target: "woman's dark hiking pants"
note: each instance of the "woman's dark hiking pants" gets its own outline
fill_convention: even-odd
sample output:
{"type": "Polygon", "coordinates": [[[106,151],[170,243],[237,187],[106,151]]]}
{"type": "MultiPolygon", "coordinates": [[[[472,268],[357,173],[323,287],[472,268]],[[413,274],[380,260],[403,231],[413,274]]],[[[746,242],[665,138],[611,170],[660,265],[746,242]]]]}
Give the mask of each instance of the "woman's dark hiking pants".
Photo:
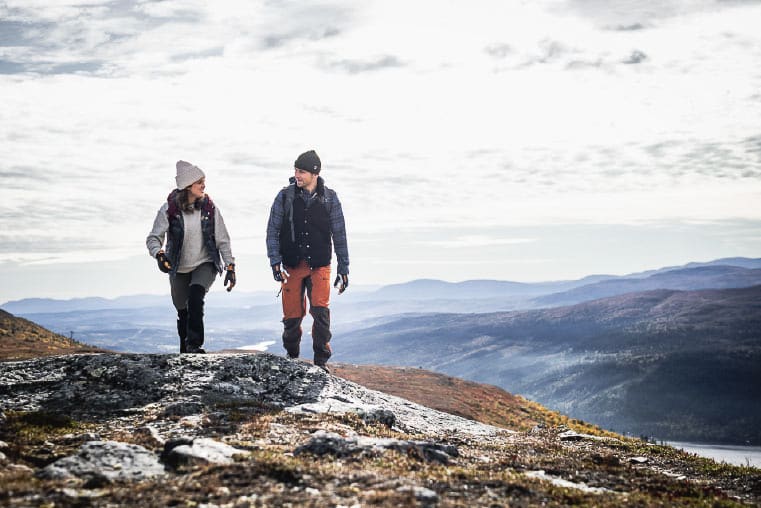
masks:
{"type": "Polygon", "coordinates": [[[207,290],[202,286],[198,285],[191,285],[189,290],[188,305],[187,309],[188,313],[187,324],[187,337],[186,341],[188,350],[198,349],[204,344],[204,325],[203,321],[204,311],[204,298],[207,290]]]}
{"type": "Polygon", "coordinates": [[[175,277],[170,278],[171,291],[173,303],[177,311],[177,329],[180,342],[180,352],[184,353],[199,349],[204,345],[204,303],[205,295],[215,279],[217,275],[216,269],[212,263],[204,263],[188,273],[177,273],[175,277]]]}

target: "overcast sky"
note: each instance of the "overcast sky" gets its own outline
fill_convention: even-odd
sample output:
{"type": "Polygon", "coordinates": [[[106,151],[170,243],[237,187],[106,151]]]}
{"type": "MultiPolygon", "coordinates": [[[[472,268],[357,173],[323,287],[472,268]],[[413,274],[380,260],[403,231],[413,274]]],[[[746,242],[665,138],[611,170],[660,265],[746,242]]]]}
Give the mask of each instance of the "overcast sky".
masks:
{"type": "Polygon", "coordinates": [[[270,203],[291,174],[296,155],[313,147],[322,157],[325,182],[339,193],[348,224],[352,285],[384,284],[425,277],[455,281],[477,278],[530,281],[576,278],[593,273],[619,274],[728,256],[761,256],[761,2],[724,0],[348,1],[74,1],[0,0],[0,302],[27,297],[63,297],[167,292],[168,284],[146,252],[144,241],[159,207],[174,184],[175,162],[183,158],[205,169],[208,192],[222,211],[232,236],[242,291],[274,290],[263,241],[270,203]]]}

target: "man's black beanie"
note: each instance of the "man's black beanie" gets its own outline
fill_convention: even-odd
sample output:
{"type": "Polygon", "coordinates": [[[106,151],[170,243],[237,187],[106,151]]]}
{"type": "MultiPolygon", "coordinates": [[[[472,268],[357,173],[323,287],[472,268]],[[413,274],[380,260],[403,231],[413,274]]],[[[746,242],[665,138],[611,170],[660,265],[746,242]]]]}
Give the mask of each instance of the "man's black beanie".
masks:
{"type": "Polygon", "coordinates": [[[321,169],[321,163],[320,159],[314,150],[311,150],[306,152],[299,155],[294,164],[294,166],[298,169],[304,170],[315,174],[319,174],[321,169]]]}

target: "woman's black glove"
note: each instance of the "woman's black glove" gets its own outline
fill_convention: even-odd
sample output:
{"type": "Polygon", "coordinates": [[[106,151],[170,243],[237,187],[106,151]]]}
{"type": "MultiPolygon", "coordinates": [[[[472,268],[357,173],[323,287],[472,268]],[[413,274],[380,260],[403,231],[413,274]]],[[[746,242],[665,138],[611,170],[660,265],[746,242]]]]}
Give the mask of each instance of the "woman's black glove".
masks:
{"type": "Polygon", "coordinates": [[[349,284],[348,275],[346,274],[337,274],[334,284],[334,287],[338,287],[338,294],[340,295],[345,291],[349,284]]]}
{"type": "Polygon", "coordinates": [[[226,275],[224,281],[224,286],[227,286],[229,282],[229,287],[227,287],[227,291],[230,292],[236,284],[235,264],[233,263],[226,266],[226,275]]]}
{"type": "Polygon", "coordinates": [[[157,260],[159,269],[165,273],[169,273],[172,267],[168,259],[163,251],[159,251],[155,256],[157,260]]]}

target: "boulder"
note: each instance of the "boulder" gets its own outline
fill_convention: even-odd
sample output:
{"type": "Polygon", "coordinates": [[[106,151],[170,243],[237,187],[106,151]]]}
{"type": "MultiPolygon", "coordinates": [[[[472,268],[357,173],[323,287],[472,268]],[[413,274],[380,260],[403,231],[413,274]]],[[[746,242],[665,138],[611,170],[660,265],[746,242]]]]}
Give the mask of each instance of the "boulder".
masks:
{"type": "Polygon", "coordinates": [[[168,465],[175,467],[183,465],[200,464],[229,464],[234,462],[233,456],[248,453],[231,446],[209,438],[178,438],[167,441],[162,456],[162,460],[168,465]]]}
{"type": "Polygon", "coordinates": [[[64,479],[77,478],[85,480],[95,480],[99,482],[124,481],[132,480],[138,481],[156,477],[165,474],[164,466],[160,463],[156,454],[141,446],[113,441],[94,441],[83,444],[75,455],[62,458],[50,464],[37,473],[41,478],[58,479],[64,479]]]}
{"type": "Polygon", "coordinates": [[[426,441],[401,440],[386,438],[377,438],[357,436],[343,437],[337,434],[318,430],[307,443],[296,448],[294,455],[309,453],[320,456],[325,455],[331,455],[339,457],[367,454],[374,454],[388,450],[395,450],[428,461],[448,464],[451,459],[460,455],[455,446],[426,441]]]}

